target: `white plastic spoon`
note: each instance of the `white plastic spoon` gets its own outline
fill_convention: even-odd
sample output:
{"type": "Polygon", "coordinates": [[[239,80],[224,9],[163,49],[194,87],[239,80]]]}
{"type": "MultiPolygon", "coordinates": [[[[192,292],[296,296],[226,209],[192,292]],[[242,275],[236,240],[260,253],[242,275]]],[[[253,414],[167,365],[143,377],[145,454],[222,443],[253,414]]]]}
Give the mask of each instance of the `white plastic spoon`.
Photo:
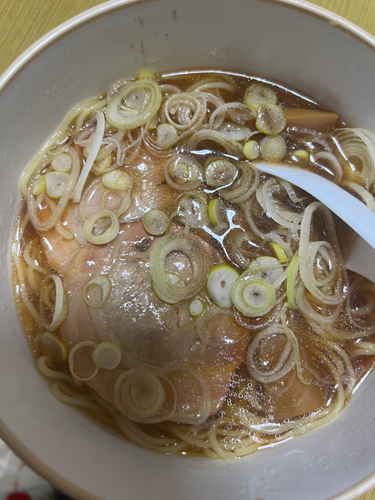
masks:
{"type": "Polygon", "coordinates": [[[332,182],[315,174],[305,170],[298,168],[273,164],[267,164],[257,163],[255,166],[261,171],[283,179],[303,189],[325,205],[351,227],[358,235],[351,254],[346,264],[347,268],[370,279],[371,281],[375,282],[375,214],[356,198],[332,182]]]}

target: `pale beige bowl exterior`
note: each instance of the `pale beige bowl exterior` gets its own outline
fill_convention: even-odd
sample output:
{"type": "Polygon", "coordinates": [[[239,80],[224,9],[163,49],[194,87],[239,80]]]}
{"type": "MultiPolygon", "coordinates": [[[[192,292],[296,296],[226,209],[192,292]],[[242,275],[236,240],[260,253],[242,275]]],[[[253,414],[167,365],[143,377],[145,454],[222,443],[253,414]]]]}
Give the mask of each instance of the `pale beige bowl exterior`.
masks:
{"type": "Polygon", "coordinates": [[[2,326],[0,341],[0,435],[30,466],[66,493],[79,499],[132,500],[217,500],[238,499],[291,500],[353,499],[375,484],[374,374],[365,382],[345,411],[331,424],[275,448],[261,451],[237,463],[221,463],[200,459],[184,459],[155,455],[116,438],[96,426],[72,409],[54,400],[45,381],[36,374],[31,357],[16,318],[11,294],[7,252],[11,221],[17,205],[18,181],[22,169],[73,105],[121,77],[133,75],[142,68],[158,71],[184,67],[220,68],[261,75],[281,82],[313,97],[339,112],[352,124],[375,130],[375,101],[373,95],[375,76],[375,41],[371,36],[344,20],[310,4],[296,0],[164,0],[146,1],[118,0],[103,4],[80,15],[52,31],[23,54],[0,79],[0,153],[2,174],[0,203],[1,251],[0,258],[1,296],[0,319],[2,326]]]}

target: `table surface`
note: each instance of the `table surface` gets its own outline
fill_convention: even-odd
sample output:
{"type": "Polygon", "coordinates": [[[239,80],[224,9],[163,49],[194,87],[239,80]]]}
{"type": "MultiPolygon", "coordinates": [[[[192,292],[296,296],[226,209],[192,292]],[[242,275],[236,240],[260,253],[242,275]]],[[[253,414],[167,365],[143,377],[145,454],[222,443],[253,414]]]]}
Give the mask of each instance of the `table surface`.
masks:
{"type": "MultiPolygon", "coordinates": [[[[0,0],[0,45],[1,49],[0,58],[0,74],[31,44],[54,27],[86,9],[91,8],[103,2],[100,0],[0,0]]],[[[315,4],[330,10],[355,23],[375,36],[375,0],[310,0],[315,4]]],[[[375,500],[375,489],[363,496],[358,500],[375,500]]]]}

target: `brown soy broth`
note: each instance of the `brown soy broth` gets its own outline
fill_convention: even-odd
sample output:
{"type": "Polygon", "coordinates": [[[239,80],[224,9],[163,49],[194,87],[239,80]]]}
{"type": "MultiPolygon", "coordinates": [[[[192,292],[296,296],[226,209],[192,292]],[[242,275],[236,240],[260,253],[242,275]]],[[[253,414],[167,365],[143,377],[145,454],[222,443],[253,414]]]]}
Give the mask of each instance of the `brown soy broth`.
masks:
{"type": "MultiPolygon", "coordinates": [[[[228,423],[226,428],[234,433],[239,428],[235,417],[242,412],[250,411],[259,417],[270,422],[282,422],[324,408],[334,393],[334,381],[320,358],[317,349],[310,346],[309,337],[315,334],[299,312],[291,314],[289,321],[301,346],[301,355],[307,375],[312,383],[305,385],[298,381],[295,368],[279,380],[269,383],[258,383],[249,375],[245,361],[236,369],[231,381],[227,396],[216,413],[210,416],[207,423],[200,426],[208,428],[211,423],[222,418],[233,418],[233,423],[228,423]]],[[[226,201],[224,211],[230,227],[223,235],[201,229],[192,231],[220,252],[223,262],[239,270],[240,268],[231,244],[236,237],[244,231],[251,232],[241,207],[226,201]]],[[[40,332],[20,297],[20,285],[26,286],[33,278],[29,275],[23,284],[19,283],[16,270],[13,265],[14,293],[18,314],[32,351],[36,358],[49,354],[40,342],[40,332]]],[[[274,90],[282,107],[328,110],[313,101],[274,83],[267,82],[274,90]]],[[[285,340],[279,338],[269,347],[265,341],[260,347],[256,356],[260,367],[274,368],[285,346],[285,340]]],[[[167,75],[159,79],[161,84],[177,85],[183,90],[211,75],[211,71],[185,72],[167,75]]],[[[374,356],[354,356],[353,341],[342,344],[353,365],[357,384],[367,376],[374,363],[374,356]]],[[[40,263],[47,267],[40,240],[41,236],[28,221],[20,246],[21,253],[27,244],[31,243],[40,263]]],[[[345,260],[350,253],[354,240],[354,234],[342,221],[334,217],[340,247],[345,260]]],[[[241,100],[245,90],[250,84],[259,82],[260,78],[227,73],[223,79],[229,78],[238,88],[230,100],[241,100]]],[[[301,137],[308,135],[308,131],[287,130],[285,139],[287,148],[286,163],[294,164],[291,155],[299,147],[301,137]]],[[[107,415],[81,409],[86,415],[118,435],[122,435],[114,419],[107,415]]],[[[139,428],[153,436],[169,437],[173,435],[168,422],[155,424],[139,424],[139,428]]],[[[254,234],[252,244],[247,250],[261,256],[273,256],[269,245],[254,234]]],[[[255,318],[248,319],[238,314],[236,318],[239,323],[251,328],[250,342],[262,328],[263,319],[255,318]]],[[[143,175],[152,175],[153,159],[145,149],[136,161],[135,169],[142,165],[143,175]]],[[[265,214],[259,204],[254,203],[254,213],[265,230],[272,230],[277,224],[265,214]]],[[[214,154],[224,154],[217,148],[213,149],[211,141],[202,145],[208,154],[196,154],[196,159],[202,163],[214,154]]],[[[29,286],[27,292],[34,307],[38,309],[38,274],[36,271],[34,287],[29,286]]],[[[51,362],[49,368],[69,374],[68,362],[51,362]]],[[[192,456],[204,455],[198,446],[188,445],[181,454],[192,456]]],[[[27,211],[24,199],[14,229],[22,225],[27,211]]],[[[298,212],[298,206],[292,207],[284,192],[279,191],[277,200],[298,212]]],[[[79,386],[80,393],[89,400],[94,394],[90,387],[79,386]]],[[[209,201],[217,196],[217,190],[206,188],[205,192],[209,201]]],[[[316,167],[315,172],[332,179],[324,168],[316,167]]],[[[325,238],[324,229],[315,227],[316,236],[325,238]]],[[[311,198],[296,188],[297,195],[305,196],[305,206],[311,198]]],[[[349,278],[351,282],[358,280],[367,281],[350,273],[349,278]]],[[[176,424],[185,432],[189,432],[189,425],[176,424]]],[[[75,145],[78,154],[83,158],[83,147],[75,145]]],[[[337,123],[338,128],[346,126],[340,117],[337,123]]],[[[344,170],[344,180],[350,177],[350,170],[344,170]]],[[[92,182],[96,177],[91,173],[87,183],[92,182]]],[[[26,277],[24,262],[20,259],[19,265],[23,266],[26,277]]],[[[227,97],[228,91],[222,91],[222,97],[227,97]]],[[[157,157],[153,165],[162,161],[157,157]]],[[[262,179],[269,178],[262,174],[262,179]]],[[[176,223],[182,227],[181,221],[176,223]]],[[[321,149],[318,144],[317,151],[321,149]]]]}

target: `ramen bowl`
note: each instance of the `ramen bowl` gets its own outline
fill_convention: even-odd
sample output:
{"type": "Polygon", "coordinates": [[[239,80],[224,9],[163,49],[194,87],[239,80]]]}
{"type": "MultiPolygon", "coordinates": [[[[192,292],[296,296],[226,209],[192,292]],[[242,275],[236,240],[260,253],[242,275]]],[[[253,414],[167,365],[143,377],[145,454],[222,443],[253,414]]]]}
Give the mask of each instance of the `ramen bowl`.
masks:
{"type": "Polygon", "coordinates": [[[0,435],[32,468],[70,496],[81,499],[197,499],[216,500],[232,498],[258,500],[315,499],[332,498],[341,500],[354,498],[375,484],[375,428],[372,423],[375,410],[374,373],[363,383],[345,410],[331,423],[303,436],[257,452],[247,458],[232,462],[220,462],[199,458],[159,456],[121,440],[99,427],[71,408],[55,400],[49,392],[47,382],[37,375],[31,355],[16,316],[11,289],[7,252],[12,221],[18,202],[18,180],[25,165],[40,148],[71,107],[85,98],[96,94],[117,79],[135,74],[140,70],[165,71],[181,68],[212,68],[263,76],[311,97],[340,113],[348,123],[375,131],[375,108],[372,83],[375,79],[375,39],[348,22],[312,5],[300,1],[220,0],[162,0],[146,1],[118,0],[99,5],[62,25],[36,43],[19,58],[0,79],[0,153],[2,173],[0,205],[1,243],[0,273],[1,278],[0,395],[0,435]]]}

